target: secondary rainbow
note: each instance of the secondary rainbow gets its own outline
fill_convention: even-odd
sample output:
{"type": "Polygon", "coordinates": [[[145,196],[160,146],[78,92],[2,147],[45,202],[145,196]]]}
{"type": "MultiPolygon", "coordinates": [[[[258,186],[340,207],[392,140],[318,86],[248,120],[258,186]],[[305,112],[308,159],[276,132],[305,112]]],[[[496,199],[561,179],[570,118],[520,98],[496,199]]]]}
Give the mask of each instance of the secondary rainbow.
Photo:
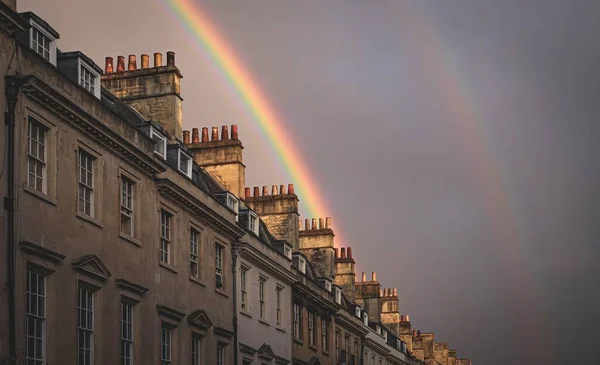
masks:
{"type": "MultiPolygon", "coordinates": [[[[202,49],[208,53],[215,66],[223,75],[252,115],[262,133],[268,142],[278,160],[281,167],[295,186],[296,193],[308,210],[306,217],[324,217],[333,213],[326,205],[326,200],[322,195],[308,166],[294,142],[286,132],[284,123],[241,61],[240,57],[237,56],[200,6],[192,0],[163,0],[167,5],[183,23],[192,38],[202,49]]],[[[343,242],[339,225],[336,230],[337,243],[343,242]]]]}

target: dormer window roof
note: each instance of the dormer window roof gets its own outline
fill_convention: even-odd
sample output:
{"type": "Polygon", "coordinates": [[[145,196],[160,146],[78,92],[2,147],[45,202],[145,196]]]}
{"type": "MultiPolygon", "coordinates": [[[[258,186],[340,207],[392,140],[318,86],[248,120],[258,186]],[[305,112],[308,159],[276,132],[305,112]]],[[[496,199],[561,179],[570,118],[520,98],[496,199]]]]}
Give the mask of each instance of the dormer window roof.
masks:
{"type": "Polygon", "coordinates": [[[305,258],[301,257],[299,257],[298,261],[299,271],[304,274],[306,274],[306,262],[305,258]]]}
{"type": "Polygon", "coordinates": [[[102,69],[80,51],[75,51],[73,52],[58,53],[58,67],[73,80],[77,82],[78,84],[98,98],[100,98],[101,93],[100,78],[102,73],[102,69]]]}
{"type": "Polygon", "coordinates": [[[31,26],[28,32],[28,43],[31,49],[49,62],[56,66],[57,61],[56,46],[56,40],[59,39],[59,34],[46,22],[32,12],[21,13],[21,15],[31,26]]]}

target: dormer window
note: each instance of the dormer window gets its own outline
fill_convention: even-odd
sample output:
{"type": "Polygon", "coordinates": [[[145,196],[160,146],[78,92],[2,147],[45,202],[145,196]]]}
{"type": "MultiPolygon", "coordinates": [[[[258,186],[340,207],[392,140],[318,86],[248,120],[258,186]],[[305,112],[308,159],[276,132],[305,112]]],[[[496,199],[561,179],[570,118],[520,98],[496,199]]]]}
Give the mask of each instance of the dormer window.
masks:
{"type": "Polygon", "coordinates": [[[368,312],[365,311],[363,315],[363,324],[366,326],[368,326],[368,312]]]}
{"type": "Polygon", "coordinates": [[[248,229],[257,235],[259,235],[259,219],[255,212],[249,211],[248,229]]]}
{"type": "Polygon", "coordinates": [[[335,289],[335,301],[337,304],[341,304],[341,289],[337,287],[335,289]]]}
{"type": "Polygon", "coordinates": [[[330,281],[326,280],[325,283],[325,287],[327,291],[331,292],[332,288],[332,283],[330,281]]]}
{"type": "Polygon", "coordinates": [[[180,148],[178,158],[178,167],[180,172],[181,172],[190,178],[191,178],[192,174],[192,158],[182,150],[180,148]]]}
{"type": "Polygon", "coordinates": [[[388,334],[387,331],[384,330],[383,333],[383,337],[386,342],[387,342],[388,338],[388,334]]]}
{"type": "Polygon", "coordinates": [[[150,137],[154,142],[154,152],[158,155],[164,159],[166,158],[166,148],[167,150],[166,136],[165,136],[161,133],[156,128],[152,127],[151,129],[150,127],[150,137]]]}
{"type": "Polygon", "coordinates": [[[303,257],[299,257],[299,269],[301,273],[306,274],[306,261],[303,257]]]}
{"type": "Polygon", "coordinates": [[[79,72],[79,81],[80,85],[93,94],[99,98],[100,96],[100,75],[82,62],[80,59],[79,72]]]}
{"type": "Polygon", "coordinates": [[[357,318],[360,318],[361,316],[361,308],[357,306],[355,309],[355,314],[357,318]]]}
{"type": "Polygon", "coordinates": [[[238,206],[239,208],[239,202],[237,198],[232,194],[231,193],[227,193],[227,207],[232,210],[236,213],[236,221],[238,221],[238,217],[239,211],[238,206]]]}
{"type": "Polygon", "coordinates": [[[284,245],[284,254],[288,259],[292,259],[292,250],[290,246],[284,245]]]}
{"type": "Polygon", "coordinates": [[[54,65],[56,65],[56,53],[55,38],[39,24],[31,18],[29,23],[33,26],[30,29],[30,46],[33,50],[35,52],[54,65]]]}
{"type": "Polygon", "coordinates": [[[377,325],[376,327],[376,331],[380,336],[381,334],[381,330],[380,326],[377,325]]]}

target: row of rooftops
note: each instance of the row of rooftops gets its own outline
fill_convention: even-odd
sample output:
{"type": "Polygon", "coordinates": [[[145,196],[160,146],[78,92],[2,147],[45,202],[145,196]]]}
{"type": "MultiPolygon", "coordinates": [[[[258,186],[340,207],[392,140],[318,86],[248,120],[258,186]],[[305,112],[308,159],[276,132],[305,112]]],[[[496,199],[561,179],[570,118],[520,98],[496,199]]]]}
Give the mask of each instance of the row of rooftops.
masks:
{"type": "MultiPolygon", "coordinates": [[[[230,210],[236,215],[237,224],[255,237],[292,261],[292,267],[309,280],[318,284],[321,289],[331,294],[335,303],[350,314],[361,320],[364,326],[384,338],[389,346],[411,357],[404,342],[387,330],[383,324],[369,320],[369,314],[357,304],[349,301],[342,292],[340,287],[327,278],[318,277],[311,262],[300,252],[292,252],[291,245],[274,237],[260,218],[243,200],[238,199],[194,160],[186,145],[207,143],[239,139],[237,125],[231,125],[231,139],[227,125],[223,126],[220,139],[217,127],[213,127],[210,142],[208,136],[208,128],[203,128],[201,139],[197,128],[183,132],[183,142],[169,135],[168,132],[157,123],[142,116],[138,111],[131,107],[99,84],[103,71],[96,63],[80,51],[62,52],[55,45],[60,36],[49,24],[32,12],[26,12],[19,14],[31,27],[28,31],[16,36],[20,41],[30,47],[36,55],[55,68],[58,72],[98,98],[103,105],[139,131],[150,140],[154,141],[154,152],[167,166],[188,178],[192,184],[230,210]],[[80,69],[86,68],[97,81],[95,88],[82,84],[80,69]],[[34,42],[34,31],[39,31],[46,39],[41,46],[34,42]],[[252,216],[258,224],[252,230],[249,223],[252,216]]],[[[130,55],[126,71],[123,57],[119,55],[116,71],[114,70],[111,56],[106,58],[105,74],[138,70],[135,56],[130,55]]],[[[314,219],[306,219],[302,229],[302,221],[299,222],[300,231],[331,230],[331,218],[314,219]]],[[[251,199],[269,196],[267,187],[263,186],[261,195],[258,187],[254,187],[252,196],[250,187],[245,189],[245,199],[251,199]]],[[[284,185],[272,187],[270,196],[290,194],[294,194],[293,184],[289,184],[286,194],[284,185]]],[[[353,259],[351,248],[338,250],[336,247],[336,259],[353,259]]],[[[162,67],[162,54],[154,53],[154,67],[162,67]]],[[[167,52],[167,67],[175,67],[173,52],[167,52]]],[[[141,69],[149,68],[149,55],[142,55],[141,69]]],[[[395,288],[392,296],[398,296],[395,288]]],[[[364,272],[362,281],[367,281],[364,272]]],[[[391,296],[392,292],[386,292],[386,296],[391,296]]],[[[376,281],[375,273],[371,281],[376,281]]],[[[408,322],[408,316],[402,317],[408,322]]]]}

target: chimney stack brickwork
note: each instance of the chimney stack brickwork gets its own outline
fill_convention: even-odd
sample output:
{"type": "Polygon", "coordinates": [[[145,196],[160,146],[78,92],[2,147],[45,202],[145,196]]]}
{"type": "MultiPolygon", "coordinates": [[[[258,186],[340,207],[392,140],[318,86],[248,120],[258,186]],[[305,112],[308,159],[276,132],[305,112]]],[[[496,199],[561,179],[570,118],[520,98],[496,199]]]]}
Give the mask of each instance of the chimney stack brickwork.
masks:
{"type": "MultiPolygon", "coordinates": [[[[323,219],[311,218],[309,227],[307,218],[304,230],[299,231],[299,251],[306,255],[313,265],[318,276],[324,277],[334,281],[335,274],[335,264],[334,233],[330,226],[331,218],[323,219]],[[329,225],[325,224],[329,221],[329,225]]],[[[298,220],[295,221],[298,227],[298,220]]]]}
{"type": "MultiPolygon", "coordinates": [[[[243,163],[243,146],[236,133],[234,138],[229,138],[229,126],[221,126],[221,134],[219,137],[219,128],[215,126],[211,128],[211,138],[209,141],[209,132],[208,127],[203,127],[201,140],[197,128],[192,129],[192,143],[186,145],[189,152],[193,155],[196,162],[208,172],[224,184],[226,189],[242,200],[245,194],[245,166],[243,163]]],[[[232,124],[231,129],[237,131],[237,126],[232,124]]]]}
{"type": "MultiPolygon", "coordinates": [[[[381,322],[381,285],[377,280],[376,273],[373,271],[370,281],[363,280],[355,283],[356,289],[356,303],[359,305],[369,313],[369,318],[374,321],[381,322]]],[[[366,279],[366,273],[362,274],[363,279],[366,279]]]]}
{"type": "Polygon", "coordinates": [[[278,239],[285,240],[292,245],[295,252],[299,247],[299,234],[298,221],[299,217],[298,210],[298,198],[294,192],[293,184],[289,184],[286,192],[282,184],[278,191],[275,184],[272,187],[272,194],[268,195],[268,187],[263,187],[262,192],[259,196],[260,188],[255,186],[253,190],[254,194],[251,196],[249,190],[245,197],[245,201],[259,216],[263,221],[271,233],[278,239]]]}
{"type": "Polygon", "coordinates": [[[126,69],[124,56],[118,56],[118,60],[116,72],[108,72],[111,68],[108,63],[109,57],[106,61],[105,74],[101,75],[102,85],[116,96],[134,108],[146,118],[158,123],[168,132],[172,139],[182,140],[182,125],[183,121],[182,110],[182,99],[180,95],[180,81],[183,77],[174,63],[174,53],[172,65],[161,66],[163,56],[159,53],[155,53],[155,67],[146,67],[148,62],[142,54],[142,68],[137,68],[136,55],[129,55],[129,61],[126,69]]]}
{"type": "Polygon", "coordinates": [[[355,284],[356,280],[355,271],[355,262],[352,256],[352,252],[351,247],[342,247],[341,250],[335,249],[335,278],[334,283],[342,288],[342,292],[350,301],[355,302],[356,296],[356,288],[355,284]]]}

